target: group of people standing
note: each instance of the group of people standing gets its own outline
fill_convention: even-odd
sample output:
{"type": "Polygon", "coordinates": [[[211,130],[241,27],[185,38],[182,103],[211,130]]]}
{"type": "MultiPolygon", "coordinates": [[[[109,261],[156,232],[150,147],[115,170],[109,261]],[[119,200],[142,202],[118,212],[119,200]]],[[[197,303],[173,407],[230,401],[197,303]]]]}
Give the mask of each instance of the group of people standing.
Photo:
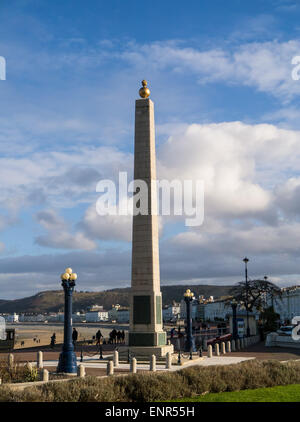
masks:
{"type": "MultiPolygon", "coordinates": [[[[125,334],[124,330],[122,331],[118,331],[114,328],[109,334],[108,344],[111,344],[124,343],[125,339],[125,334]]],[[[100,345],[101,343],[101,338],[103,338],[103,344],[106,344],[106,341],[103,336],[100,329],[99,329],[93,337],[93,340],[96,340],[96,345],[100,345]]],[[[74,326],[72,334],[72,342],[75,348],[78,338],[78,332],[74,326]]],[[[56,342],[56,333],[53,333],[50,340],[50,345],[53,350],[56,342]]]]}
{"type": "Polygon", "coordinates": [[[109,337],[109,344],[111,344],[124,343],[125,339],[125,334],[124,329],[121,333],[120,329],[118,332],[116,329],[114,329],[110,332],[109,337]]]}

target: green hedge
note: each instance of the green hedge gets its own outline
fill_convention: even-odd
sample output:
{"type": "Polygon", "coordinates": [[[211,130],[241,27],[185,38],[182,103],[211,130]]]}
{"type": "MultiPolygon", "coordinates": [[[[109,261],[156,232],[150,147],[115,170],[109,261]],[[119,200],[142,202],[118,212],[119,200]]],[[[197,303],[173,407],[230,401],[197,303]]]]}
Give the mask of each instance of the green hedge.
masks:
{"type": "Polygon", "coordinates": [[[300,383],[300,362],[292,361],[285,363],[274,361],[261,361],[252,360],[233,365],[204,367],[196,366],[174,372],[133,374],[128,376],[103,378],[90,377],[59,383],[48,383],[41,386],[29,387],[22,391],[12,391],[3,385],[0,389],[0,401],[41,402],[73,402],[130,401],[145,402],[173,400],[182,397],[191,397],[199,395],[205,392],[211,392],[234,391],[300,383]]]}

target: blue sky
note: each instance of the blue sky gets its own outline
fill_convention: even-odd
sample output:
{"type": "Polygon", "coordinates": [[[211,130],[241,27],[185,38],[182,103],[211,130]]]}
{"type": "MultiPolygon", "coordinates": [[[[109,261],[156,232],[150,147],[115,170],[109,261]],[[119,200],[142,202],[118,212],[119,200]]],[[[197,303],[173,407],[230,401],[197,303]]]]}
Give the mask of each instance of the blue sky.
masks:
{"type": "Polygon", "coordinates": [[[119,170],[132,174],[133,155],[134,104],[142,78],[148,80],[155,106],[158,176],[164,178],[199,178],[205,180],[205,224],[195,230],[187,229],[181,219],[163,219],[161,233],[161,283],[205,283],[228,284],[241,280],[243,267],[242,257],[249,254],[249,272],[252,277],[267,275],[281,285],[299,284],[300,229],[299,215],[300,167],[299,99],[300,82],[291,78],[291,59],[300,54],[300,4],[293,0],[229,1],[169,1],[159,2],[83,0],[61,1],[2,0],[0,7],[0,55],[6,58],[6,81],[0,81],[0,269],[0,298],[17,298],[45,289],[59,289],[58,276],[66,266],[73,266],[79,275],[78,284],[83,291],[130,285],[130,218],[101,218],[95,215],[96,183],[101,178],[117,179],[119,170]]]}

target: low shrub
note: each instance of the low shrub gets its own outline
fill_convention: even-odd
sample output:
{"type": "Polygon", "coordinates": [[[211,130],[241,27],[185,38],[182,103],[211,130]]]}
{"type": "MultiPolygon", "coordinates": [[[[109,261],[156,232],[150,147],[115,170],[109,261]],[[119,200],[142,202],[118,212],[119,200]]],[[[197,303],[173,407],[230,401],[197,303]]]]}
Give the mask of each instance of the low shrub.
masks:
{"type": "Polygon", "coordinates": [[[0,377],[3,383],[18,383],[36,381],[38,378],[38,372],[36,368],[31,368],[26,365],[17,362],[10,366],[8,362],[0,361],[0,377]]]}
{"type": "Polygon", "coordinates": [[[83,379],[77,379],[66,382],[49,383],[34,387],[28,387],[23,391],[12,391],[4,386],[0,387],[0,401],[4,401],[77,402],[109,402],[128,401],[141,402],[168,401],[183,397],[191,397],[208,392],[213,393],[257,388],[300,383],[300,362],[293,361],[286,363],[282,363],[275,361],[264,361],[251,360],[237,364],[222,366],[211,366],[205,367],[195,366],[174,372],[133,374],[122,377],[113,377],[105,378],[87,377],[83,379]]]}

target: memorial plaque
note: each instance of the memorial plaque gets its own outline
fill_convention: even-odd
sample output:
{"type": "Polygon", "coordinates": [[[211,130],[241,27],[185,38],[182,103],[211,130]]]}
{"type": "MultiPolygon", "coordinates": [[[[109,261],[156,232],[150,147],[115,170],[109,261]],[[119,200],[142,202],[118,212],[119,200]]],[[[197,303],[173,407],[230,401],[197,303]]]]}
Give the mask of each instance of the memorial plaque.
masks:
{"type": "Polygon", "coordinates": [[[134,324],[150,324],[151,320],[151,311],[150,300],[150,296],[134,296],[133,299],[133,320],[134,324]]]}

